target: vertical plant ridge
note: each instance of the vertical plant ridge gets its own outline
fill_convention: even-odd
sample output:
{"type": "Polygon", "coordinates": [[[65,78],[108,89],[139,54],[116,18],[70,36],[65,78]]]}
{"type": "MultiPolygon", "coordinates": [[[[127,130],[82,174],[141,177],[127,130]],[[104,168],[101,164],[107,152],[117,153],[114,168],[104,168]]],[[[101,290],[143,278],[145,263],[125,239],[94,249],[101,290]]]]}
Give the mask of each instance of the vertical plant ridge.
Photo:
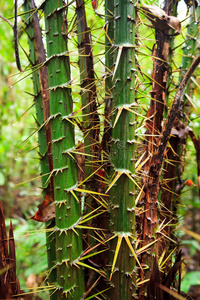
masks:
{"type": "Polygon", "coordinates": [[[44,12],[45,18],[46,37],[48,61],[47,65],[48,69],[50,109],[53,165],[55,209],[55,221],[57,266],[57,281],[56,286],[58,299],[81,299],[84,293],[84,280],[82,267],[77,267],[79,259],[82,254],[82,237],[81,230],[76,228],[79,222],[81,215],[80,205],[75,190],[78,184],[76,163],[71,152],[75,149],[74,134],[74,128],[69,119],[73,111],[70,83],[70,68],[67,44],[67,21],[65,12],[67,8],[62,1],[56,0],[48,0],[44,2],[42,7],[44,12]]]}
{"type": "Polygon", "coordinates": [[[114,85],[113,92],[113,104],[112,133],[111,142],[110,159],[114,174],[113,180],[110,185],[110,196],[109,211],[110,215],[109,224],[110,233],[116,236],[110,243],[110,247],[111,280],[111,288],[109,292],[109,299],[134,299],[136,288],[136,260],[133,254],[135,231],[135,188],[134,179],[135,166],[136,144],[135,136],[136,120],[133,109],[137,106],[135,99],[135,87],[134,83],[135,79],[135,13],[134,1],[120,1],[114,0],[114,29],[115,65],[115,69],[113,73],[113,81],[114,85]]]}

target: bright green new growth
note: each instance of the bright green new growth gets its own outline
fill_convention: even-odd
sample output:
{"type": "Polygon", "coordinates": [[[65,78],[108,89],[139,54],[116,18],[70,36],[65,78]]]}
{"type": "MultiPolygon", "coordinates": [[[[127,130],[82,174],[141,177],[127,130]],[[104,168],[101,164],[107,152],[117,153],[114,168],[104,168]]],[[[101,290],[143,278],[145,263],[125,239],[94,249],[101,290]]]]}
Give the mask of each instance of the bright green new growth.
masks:
{"type": "Polygon", "coordinates": [[[84,285],[83,270],[77,267],[78,260],[82,253],[82,238],[81,231],[75,228],[80,219],[80,204],[76,196],[75,191],[78,183],[77,174],[77,168],[75,160],[70,152],[75,149],[74,136],[74,129],[69,119],[72,113],[72,103],[70,83],[70,70],[69,59],[67,49],[67,31],[65,14],[66,10],[62,1],[49,0],[43,3],[43,7],[45,18],[48,63],[47,61],[50,96],[50,114],[52,145],[54,187],[56,226],[55,225],[56,237],[57,273],[57,281],[56,286],[58,290],[58,300],[67,297],[67,299],[80,299],[84,293],[84,285]]]}
{"type": "Polygon", "coordinates": [[[137,105],[135,101],[135,87],[134,83],[135,79],[135,9],[133,1],[119,1],[114,1],[114,15],[115,25],[114,29],[115,65],[113,75],[113,82],[114,86],[113,93],[113,105],[112,132],[110,160],[115,174],[111,177],[110,189],[110,231],[118,236],[118,242],[116,247],[116,237],[111,244],[112,251],[114,252],[114,262],[116,258],[116,266],[112,262],[112,287],[110,293],[110,299],[130,299],[134,297],[135,289],[135,278],[136,258],[134,252],[135,220],[135,182],[134,178],[135,166],[136,144],[135,135],[136,121],[134,111],[137,105]]]}

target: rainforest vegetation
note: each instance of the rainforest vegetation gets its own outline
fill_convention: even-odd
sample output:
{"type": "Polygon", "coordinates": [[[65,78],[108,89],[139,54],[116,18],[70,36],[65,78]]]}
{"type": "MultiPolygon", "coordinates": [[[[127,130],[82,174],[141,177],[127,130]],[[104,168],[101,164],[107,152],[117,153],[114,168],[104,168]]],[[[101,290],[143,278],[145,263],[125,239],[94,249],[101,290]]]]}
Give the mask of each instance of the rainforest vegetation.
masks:
{"type": "Polygon", "coordinates": [[[0,199],[0,299],[72,299],[76,300],[85,299],[141,299],[199,299],[200,292],[200,103],[200,5],[197,0],[138,1],[134,0],[36,0],[13,1],[7,0],[0,8],[0,199]]]}

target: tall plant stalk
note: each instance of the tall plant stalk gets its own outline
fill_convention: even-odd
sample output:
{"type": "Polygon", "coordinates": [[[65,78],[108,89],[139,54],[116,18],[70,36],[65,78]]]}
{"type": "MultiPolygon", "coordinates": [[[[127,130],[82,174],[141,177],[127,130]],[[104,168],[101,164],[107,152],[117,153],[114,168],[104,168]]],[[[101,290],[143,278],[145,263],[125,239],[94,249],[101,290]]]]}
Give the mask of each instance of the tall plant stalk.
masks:
{"type": "MultiPolygon", "coordinates": [[[[39,128],[38,133],[39,154],[40,160],[42,188],[44,197],[47,196],[53,199],[53,176],[48,181],[49,175],[53,169],[51,142],[51,137],[50,124],[48,121],[50,115],[48,83],[47,68],[44,64],[46,60],[44,46],[42,40],[42,35],[37,12],[33,13],[32,10],[36,8],[33,0],[24,1],[25,16],[25,31],[28,37],[29,51],[29,59],[32,70],[32,76],[34,92],[34,101],[36,109],[36,122],[39,128]]],[[[54,263],[56,259],[55,248],[55,235],[47,232],[46,236],[47,240],[47,244],[48,268],[50,271],[48,278],[50,284],[54,284],[56,280],[56,273],[54,267],[54,263]]],[[[49,230],[53,225],[48,223],[49,230]]]]}
{"type": "MultiPolygon", "coordinates": [[[[170,238],[175,239],[174,231],[175,225],[173,227],[172,225],[177,223],[177,206],[179,201],[178,198],[181,193],[181,188],[177,187],[185,186],[181,182],[181,175],[183,174],[184,168],[185,147],[186,143],[186,134],[180,138],[178,134],[178,128],[181,124],[176,121],[173,128],[177,128],[177,135],[171,136],[169,140],[170,146],[167,153],[167,161],[164,166],[164,173],[163,178],[166,180],[163,184],[164,189],[162,191],[161,200],[163,205],[161,218],[161,222],[164,221],[164,223],[170,225],[165,227],[165,232],[170,238]]],[[[191,17],[187,26],[187,33],[186,42],[183,48],[183,55],[181,68],[182,70],[182,75],[186,73],[187,70],[193,59],[191,58],[197,53],[197,49],[198,24],[195,22],[193,13],[191,8],[191,17]]],[[[184,104],[185,102],[184,112],[185,114],[184,123],[188,121],[189,116],[190,106],[186,96],[184,96],[184,104]]],[[[186,87],[186,95],[192,98],[193,90],[191,87],[192,82],[186,87]]],[[[166,246],[170,243],[166,240],[167,241],[163,241],[163,246],[160,250],[160,254],[165,250],[167,256],[166,246]]],[[[199,7],[197,7],[196,14],[198,19],[200,11],[199,7]]],[[[174,245],[169,245],[169,248],[174,248],[174,245]]],[[[173,6],[177,6],[177,2],[176,4],[173,6]]],[[[175,11],[178,9],[175,7],[175,11]]],[[[169,265],[168,261],[166,265],[169,265]]],[[[182,118],[184,117],[182,114],[182,118]]]]}
{"type": "Polygon", "coordinates": [[[91,35],[91,31],[87,24],[85,9],[85,5],[84,0],[76,0],[77,24],[78,43],[79,55],[79,61],[81,88],[81,95],[83,116],[82,129],[84,136],[85,152],[91,155],[91,158],[86,156],[88,161],[86,169],[86,177],[88,176],[98,168],[99,154],[99,141],[100,123],[99,116],[97,110],[97,95],[94,69],[93,54],[91,35]]]}
{"type": "MultiPolygon", "coordinates": [[[[101,178],[99,176],[99,172],[103,173],[100,149],[100,120],[98,111],[97,92],[94,65],[92,41],[92,35],[87,23],[85,7],[85,0],[76,0],[77,26],[77,34],[79,57],[80,80],[82,109],[83,114],[82,121],[82,130],[84,137],[85,171],[86,169],[85,175],[86,179],[85,184],[87,190],[92,191],[96,193],[94,198],[89,194],[85,199],[85,211],[90,212],[98,208],[103,208],[105,212],[105,203],[102,207],[99,204],[102,200],[99,195],[103,193],[103,186],[101,182],[101,178]]],[[[99,239],[98,234],[102,234],[100,229],[97,234],[92,228],[107,229],[107,214],[106,212],[102,215],[98,216],[94,219],[89,220],[87,224],[90,229],[84,230],[84,247],[90,246],[91,248],[97,244],[96,239],[99,239]]],[[[92,269],[88,268],[85,272],[89,278],[86,285],[86,291],[88,292],[96,280],[98,275],[92,269]]],[[[95,265],[101,265],[102,269],[106,267],[107,260],[106,259],[106,255],[103,253],[92,257],[92,259],[95,265]]],[[[104,276],[101,276],[98,280],[98,284],[95,288],[102,291],[107,287],[104,276]]],[[[99,251],[105,247],[100,245],[98,248],[99,251]]]]}
{"type": "Polygon", "coordinates": [[[71,152],[75,149],[74,134],[74,128],[70,120],[73,110],[70,83],[70,68],[67,45],[67,21],[65,12],[68,6],[64,6],[62,1],[56,0],[48,0],[44,2],[42,7],[45,15],[46,40],[47,46],[49,91],[50,111],[50,115],[52,142],[52,147],[54,186],[55,214],[56,250],[57,266],[57,281],[56,286],[58,299],[81,299],[84,293],[84,280],[82,268],[77,267],[82,251],[82,237],[81,230],[76,227],[80,221],[81,215],[80,204],[75,191],[78,184],[76,163],[71,152]]]}
{"type": "MultiPolygon", "coordinates": [[[[97,110],[97,95],[95,78],[91,34],[90,28],[88,27],[87,23],[84,0],[76,0],[77,26],[77,34],[78,44],[79,58],[80,80],[81,91],[82,113],[83,113],[81,130],[82,130],[84,137],[85,168],[86,186],[87,190],[92,190],[98,192],[98,178],[95,172],[100,165],[99,137],[100,127],[100,121],[99,116],[97,110]]],[[[92,205],[93,200],[91,196],[87,198],[87,202],[86,207],[88,203],[90,208],[92,205]]]]}
{"type": "MultiPolygon", "coordinates": [[[[177,148],[177,138],[172,136],[169,141],[172,148],[167,150],[167,159],[164,163],[164,166],[162,176],[162,188],[160,197],[161,203],[161,208],[159,213],[160,217],[158,222],[163,225],[163,229],[161,229],[165,236],[159,235],[161,238],[157,244],[158,246],[158,256],[162,256],[164,252],[167,254],[163,258],[169,257],[165,265],[165,272],[170,269],[172,257],[167,256],[169,252],[165,250],[172,247],[174,250],[175,243],[169,245],[168,237],[171,237],[172,228],[171,223],[172,215],[173,195],[175,184],[175,179],[174,181],[176,166],[178,159],[176,154],[177,148]]],[[[170,86],[170,82],[172,79],[172,75],[171,73],[172,69],[173,57],[175,60],[173,53],[175,38],[172,34],[172,36],[168,35],[168,57],[167,76],[165,76],[166,80],[166,86],[163,92],[165,93],[165,105],[164,118],[167,114],[167,108],[169,105],[169,101],[170,91],[169,93],[170,86]]],[[[164,10],[168,15],[177,16],[177,11],[178,1],[171,1],[166,0],[164,4],[164,10]]]]}
{"type": "Polygon", "coordinates": [[[134,1],[118,1],[114,0],[114,18],[115,22],[114,33],[115,61],[115,69],[113,75],[113,81],[114,85],[113,94],[113,109],[112,132],[110,158],[112,167],[114,173],[110,180],[110,203],[109,207],[110,219],[110,232],[116,237],[110,242],[111,251],[111,277],[111,286],[109,299],[133,299],[135,294],[136,286],[136,259],[134,250],[135,224],[135,185],[134,181],[136,146],[135,134],[136,120],[134,111],[137,105],[135,101],[135,87],[134,85],[135,75],[135,12],[134,1]]]}
{"type": "MultiPolygon", "coordinates": [[[[170,36],[170,30],[161,30],[159,27],[155,29],[155,43],[152,54],[153,58],[152,89],[150,93],[151,96],[150,107],[148,111],[147,129],[146,133],[145,150],[145,157],[147,161],[144,166],[144,175],[142,178],[142,184],[144,188],[144,193],[141,202],[144,202],[144,212],[142,216],[141,229],[140,239],[142,248],[146,246],[155,240],[155,235],[159,220],[158,211],[160,172],[159,162],[155,159],[158,147],[159,137],[162,130],[162,122],[164,117],[164,113],[166,109],[166,96],[168,95],[167,86],[169,74],[169,58],[171,37],[170,36]]],[[[150,271],[152,264],[152,255],[147,250],[141,254],[141,262],[147,266],[145,272],[140,271],[140,278],[143,282],[144,279],[149,277],[150,271]]],[[[172,8],[172,3],[167,0],[164,3],[164,10],[169,16],[172,8]]],[[[156,247],[159,254],[164,250],[162,248],[166,245],[164,239],[157,243],[156,247]]],[[[139,293],[139,298],[144,299],[145,289],[144,284],[140,286],[139,293]]],[[[169,203],[163,204],[166,205],[169,203]]]]}

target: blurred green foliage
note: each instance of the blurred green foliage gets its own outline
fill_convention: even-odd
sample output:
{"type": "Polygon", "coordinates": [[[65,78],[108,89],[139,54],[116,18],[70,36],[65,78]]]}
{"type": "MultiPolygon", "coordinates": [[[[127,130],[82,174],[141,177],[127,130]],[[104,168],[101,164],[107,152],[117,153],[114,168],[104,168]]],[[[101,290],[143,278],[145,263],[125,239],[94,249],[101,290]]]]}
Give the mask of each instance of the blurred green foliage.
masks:
{"type": "Polygon", "coordinates": [[[43,273],[44,278],[46,277],[45,273],[47,269],[47,261],[45,243],[46,245],[46,239],[45,235],[44,226],[39,223],[35,224],[35,222],[31,220],[26,221],[21,219],[19,223],[15,228],[15,238],[17,249],[16,253],[17,261],[17,269],[19,273],[21,268],[24,272],[20,275],[21,279],[20,283],[22,287],[25,286],[26,281],[28,276],[32,274],[39,275],[43,273]]]}
{"type": "Polygon", "coordinates": [[[199,285],[200,283],[200,271],[192,271],[194,272],[190,272],[186,274],[181,283],[181,290],[185,292],[186,293],[188,293],[189,290],[191,285],[199,285]]]}
{"type": "MultiPolygon", "coordinates": [[[[31,134],[32,136],[35,126],[33,116],[34,112],[34,108],[32,108],[32,97],[25,92],[27,91],[32,92],[32,85],[30,76],[25,80],[21,80],[27,75],[27,71],[21,74],[19,72],[16,68],[13,34],[12,28],[4,21],[0,18],[0,33],[1,37],[0,44],[0,103],[1,108],[0,113],[0,160],[2,173],[7,177],[8,174],[15,178],[24,174],[25,178],[27,174],[34,174],[38,170],[37,163],[33,164],[33,156],[37,155],[35,151],[27,156],[27,152],[36,147],[37,143],[37,135],[33,135],[30,139],[26,140],[31,134]],[[25,139],[25,143],[21,144],[25,139]],[[24,167],[28,165],[28,169],[24,167]]],[[[8,0],[0,9],[0,14],[9,19],[12,24],[13,22],[13,1],[8,0]]],[[[24,54],[20,47],[20,55],[24,71],[27,69],[28,63],[24,54]]],[[[25,48],[27,44],[25,34],[20,39],[20,44],[25,48]]],[[[19,30],[21,21],[19,17],[19,30]]],[[[20,14],[21,9],[19,9],[20,14]]]]}

